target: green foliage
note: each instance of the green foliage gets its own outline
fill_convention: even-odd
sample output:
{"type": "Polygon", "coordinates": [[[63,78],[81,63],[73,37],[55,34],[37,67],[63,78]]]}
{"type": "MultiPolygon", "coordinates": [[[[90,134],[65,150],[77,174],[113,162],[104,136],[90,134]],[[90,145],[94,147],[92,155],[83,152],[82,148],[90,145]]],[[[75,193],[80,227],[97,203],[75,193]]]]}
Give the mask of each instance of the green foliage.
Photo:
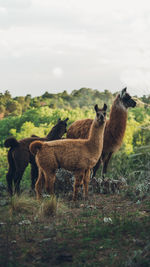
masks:
{"type": "Polygon", "coordinates": [[[3,146],[3,143],[6,138],[10,135],[10,129],[13,129],[15,125],[15,127],[18,131],[20,128],[19,126],[20,122],[20,117],[18,116],[16,117],[9,117],[5,118],[2,120],[0,120],[0,145],[3,146]]]}
{"type": "Polygon", "coordinates": [[[22,107],[20,103],[14,100],[11,100],[7,102],[6,109],[6,114],[11,114],[13,116],[21,115],[22,113],[22,107]]]}
{"type": "Polygon", "coordinates": [[[0,114],[5,112],[5,108],[4,105],[0,104],[0,114]]]}
{"type": "Polygon", "coordinates": [[[7,156],[7,152],[5,148],[0,148],[0,181],[4,183],[5,183],[6,178],[6,174],[8,167],[7,156]]]}
{"type": "Polygon", "coordinates": [[[32,98],[30,94],[24,97],[20,96],[13,99],[10,94],[7,90],[3,95],[1,92],[0,97],[0,105],[4,106],[5,110],[5,117],[6,117],[11,114],[12,116],[15,115],[20,115],[26,111],[27,109],[34,108],[40,108],[41,106],[45,106],[49,107],[53,109],[60,109],[81,108],[86,108],[87,110],[87,107],[91,109],[96,103],[101,106],[104,102],[108,104],[109,109],[114,97],[113,93],[112,95],[107,89],[103,92],[99,92],[98,90],[93,90],[89,88],[82,88],[78,90],[74,90],[71,94],[68,94],[66,90],[61,93],[56,94],[52,94],[46,91],[42,96],[32,98]]]}
{"type": "Polygon", "coordinates": [[[10,134],[15,137],[15,138],[19,140],[30,136],[33,134],[36,134],[37,136],[41,136],[41,137],[45,135],[44,132],[44,128],[40,127],[39,129],[39,127],[35,127],[33,123],[31,121],[27,122],[29,121],[25,122],[24,122],[21,127],[20,132],[16,132],[16,129],[12,129],[10,130],[10,134]]]}
{"type": "MultiPolygon", "coordinates": [[[[117,94],[117,92],[113,94],[107,89],[102,92],[88,88],[84,87],[78,90],[73,90],[70,95],[66,90],[61,93],[53,94],[46,91],[42,96],[34,97],[32,98],[29,94],[24,97],[20,96],[18,97],[12,98],[10,93],[6,90],[4,94],[0,93],[0,105],[4,106],[6,111],[4,116],[13,115],[18,115],[23,113],[28,109],[33,108],[39,108],[42,106],[47,106],[53,109],[63,109],[78,108],[76,107],[83,108],[92,108],[96,103],[101,106],[104,103],[106,103],[109,111],[112,103],[117,94]],[[16,110],[14,107],[16,104],[16,110]]],[[[145,117],[145,111],[150,116],[149,104],[150,102],[150,96],[144,96],[140,98],[135,97],[138,103],[138,108],[134,109],[133,112],[136,121],[141,122],[145,117]]]]}
{"type": "Polygon", "coordinates": [[[0,93],[0,104],[4,104],[3,105],[7,104],[7,102],[11,100],[11,95],[7,89],[4,94],[0,93]]]}
{"type": "Polygon", "coordinates": [[[133,137],[135,133],[139,128],[140,123],[135,120],[133,114],[131,113],[128,120],[125,134],[124,141],[124,149],[127,154],[129,154],[133,152],[133,137]]]}
{"type": "Polygon", "coordinates": [[[70,109],[66,110],[62,109],[52,109],[46,106],[44,107],[28,109],[22,116],[15,116],[7,117],[2,120],[0,120],[0,134],[1,138],[0,141],[0,145],[2,146],[6,138],[13,135],[14,136],[18,139],[24,138],[25,137],[29,137],[33,134],[35,134],[41,136],[47,135],[48,133],[51,129],[57,122],[58,118],[64,119],[68,117],[69,118],[68,125],[70,124],[77,119],[82,119],[88,117],[94,118],[94,110],[92,109],[88,109],[82,110],[78,108],[74,109],[75,110],[70,109]]]}

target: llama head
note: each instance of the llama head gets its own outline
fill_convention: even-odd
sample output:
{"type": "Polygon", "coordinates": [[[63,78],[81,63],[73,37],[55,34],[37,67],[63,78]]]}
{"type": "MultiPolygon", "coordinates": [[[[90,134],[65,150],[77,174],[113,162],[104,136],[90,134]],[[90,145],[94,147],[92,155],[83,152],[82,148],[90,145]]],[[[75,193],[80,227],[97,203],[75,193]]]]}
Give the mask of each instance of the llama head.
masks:
{"type": "Polygon", "coordinates": [[[98,125],[102,125],[106,120],[106,114],[107,106],[104,102],[104,105],[102,109],[99,108],[97,104],[96,104],[94,108],[95,108],[96,114],[96,118],[95,119],[98,123],[98,125]]]}
{"type": "Polygon", "coordinates": [[[62,137],[65,132],[66,134],[67,130],[67,121],[70,119],[68,118],[64,119],[66,120],[62,120],[59,118],[57,123],[56,126],[59,132],[59,136],[62,137]]]}
{"type": "Polygon", "coordinates": [[[55,140],[56,138],[58,139],[62,139],[60,138],[64,135],[63,134],[67,132],[67,124],[68,118],[67,118],[64,120],[62,120],[59,118],[56,125],[52,128],[51,132],[47,135],[47,138],[50,138],[50,140],[55,140]]]}
{"type": "Polygon", "coordinates": [[[126,109],[130,107],[135,107],[136,105],[136,103],[132,98],[127,92],[127,88],[126,88],[122,89],[122,90],[119,95],[119,98],[121,102],[126,109]]]}

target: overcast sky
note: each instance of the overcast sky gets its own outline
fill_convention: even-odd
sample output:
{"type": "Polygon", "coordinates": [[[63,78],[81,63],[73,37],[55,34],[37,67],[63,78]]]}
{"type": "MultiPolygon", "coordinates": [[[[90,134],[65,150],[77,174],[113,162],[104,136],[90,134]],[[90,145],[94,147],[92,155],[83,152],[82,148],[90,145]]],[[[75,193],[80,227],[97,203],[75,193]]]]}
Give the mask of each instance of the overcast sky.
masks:
{"type": "Polygon", "coordinates": [[[50,0],[0,0],[0,93],[8,89],[13,96],[30,94],[34,96],[40,95],[47,91],[54,93],[61,92],[66,89],[69,93],[73,90],[86,87],[102,91],[106,89],[115,92],[127,86],[129,92],[133,95],[137,95],[150,94],[150,0],[50,0]]]}

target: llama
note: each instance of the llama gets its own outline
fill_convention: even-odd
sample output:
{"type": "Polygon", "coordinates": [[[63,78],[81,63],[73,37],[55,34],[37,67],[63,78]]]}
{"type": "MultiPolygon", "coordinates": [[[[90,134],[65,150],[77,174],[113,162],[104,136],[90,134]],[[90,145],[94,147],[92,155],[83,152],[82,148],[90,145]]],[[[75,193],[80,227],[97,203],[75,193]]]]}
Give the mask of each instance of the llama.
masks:
{"type": "MultiPolygon", "coordinates": [[[[127,88],[124,88],[117,96],[114,101],[110,112],[109,120],[107,120],[104,135],[104,141],[102,154],[97,163],[94,167],[92,177],[96,176],[96,173],[101,163],[103,164],[102,173],[102,175],[103,179],[107,171],[108,164],[113,154],[119,150],[122,144],[126,128],[128,109],[130,107],[135,107],[136,103],[127,92],[126,93],[127,88]]],[[[92,125],[93,120],[91,119],[86,119],[84,120],[79,120],[74,122],[69,128],[67,132],[67,138],[74,138],[72,139],[84,138],[82,139],[88,138],[91,125],[92,125]]]]}
{"type": "Polygon", "coordinates": [[[101,154],[103,146],[103,140],[104,130],[106,122],[106,112],[107,106],[105,103],[103,109],[100,110],[96,104],[95,107],[96,116],[92,124],[90,129],[89,138],[85,140],[83,139],[73,140],[75,139],[67,139],[49,142],[33,141],[35,142],[31,143],[29,148],[31,152],[35,157],[37,165],[39,168],[39,175],[37,181],[35,185],[35,190],[37,195],[37,199],[40,199],[42,194],[43,180],[44,176],[45,188],[49,194],[54,194],[54,184],[56,176],[56,170],[60,167],[73,172],[75,177],[74,187],[73,194],[73,200],[77,200],[78,191],[81,184],[83,184],[83,190],[85,199],[88,197],[88,186],[90,178],[90,169],[94,167],[98,159],[101,154]]]}
{"type": "Polygon", "coordinates": [[[7,138],[4,143],[5,148],[6,147],[10,147],[7,157],[8,157],[9,168],[6,176],[8,193],[13,196],[13,190],[12,186],[14,181],[14,192],[18,194],[19,194],[20,190],[20,182],[22,178],[24,172],[29,163],[31,164],[31,186],[32,190],[34,190],[36,179],[38,175],[38,170],[37,165],[36,165],[34,156],[30,153],[29,148],[30,143],[36,140],[47,141],[55,140],[60,139],[66,131],[67,123],[68,118],[64,120],[59,119],[57,123],[51,130],[46,137],[41,138],[37,136],[33,136],[28,138],[22,139],[18,141],[13,137],[7,138]]]}

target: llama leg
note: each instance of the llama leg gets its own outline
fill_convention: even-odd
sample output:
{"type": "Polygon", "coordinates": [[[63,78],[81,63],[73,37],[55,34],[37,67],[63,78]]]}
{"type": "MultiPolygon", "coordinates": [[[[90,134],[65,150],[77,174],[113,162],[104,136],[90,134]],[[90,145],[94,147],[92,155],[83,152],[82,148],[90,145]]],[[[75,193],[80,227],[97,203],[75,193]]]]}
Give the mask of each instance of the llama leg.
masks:
{"type": "Polygon", "coordinates": [[[79,193],[79,188],[81,185],[83,181],[84,175],[84,171],[80,172],[82,171],[76,171],[75,174],[75,179],[73,193],[73,199],[74,201],[77,199],[78,191],[79,193]]]}
{"type": "Polygon", "coordinates": [[[114,152],[110,152],[106,158],[104,158],[103,163],[102,175],[103,179],[107,171],[108,164],[113,153],[114,152]]]}
{"type": "Polygon", "coordinates": [[[15,191],[14,189],[15,193],[17,193],[19,196],[20,192],[20,183],[24,172],[26,167],[22,168],[24,169],[18,170],[16,171],[14,179],[14,183],[15,191]]]}
{"type": "Polygon", "coordinates": [[[43,171],[41,174],[41,188],[44,189],[45,183],[45,179],[43,171]]]}
{"type": "Polygon", "coordinates": [[[10,195],[11,197],[13,195],[12,182],[15,175],[15,170],[14,166],[9,166],[9,169],[7,174],[6,174],[7,188],[8,192],[10,195]]]}
{"type": "Polygon", "coordinates": [[[9,166],[8,171],[6,175],[7,186],[7,190],[11,197],[13,194],[13,190],[12,185],[13,187],[13,181],[15,174],[15,166],[13,158],[11,148],[8,152],[7,158],[8,156],[8,162],[9,166]]]}
{"type": "Polygon", "coordinates": [[[42,171],[44,172],[45,182],[45,188],[48,194],[53,195],[54,193],[54,185],[56,178],[56,176],[55,171],[48,170],[44,171],[46,170],[42,171]]]}
{"type": "Polygon", "coordinates": [[[15,191],[15,193],[19,194],[20,192],[20,183],[25,170],[29,162],[29,154],[28,152],[23,150],[22,152],[22,148],[20,148],[22,147],[18,148],[14,151],[13,155],[15,167],[16,171],[14,179],[15,191]]]}
{"type": "Polygon", "coordinates": [[[35,184],[37,180],[38,174],[38,168],[36,164],[37,163],[32,163],[31,166],[31,188],[34,192],[35,188],[35,184]]]}
{"type": "Polygon", "coordinates": [[[43,180],[45,180],[44,175],[40,167],[39,170],[38,178],[35,185],[36,196],[38,200],[40,199],[42,195],[43,183],[44,183],[43,180]]]}
{"type": "Polygon", "coordinates": [[[85,171],[84,180],[83,178],[83,183],[84,197],[86,199],[88,199],[88,187],[90,179],[90,169],[89,169],[85,171]]]}
{"type": "Polygon", "coordinates": [[[92,178],[96,176],[96,173],[100,166],[102,161],[101,158],[101,156],[98,161],[94,167],[93,170],[92,178]]]}

